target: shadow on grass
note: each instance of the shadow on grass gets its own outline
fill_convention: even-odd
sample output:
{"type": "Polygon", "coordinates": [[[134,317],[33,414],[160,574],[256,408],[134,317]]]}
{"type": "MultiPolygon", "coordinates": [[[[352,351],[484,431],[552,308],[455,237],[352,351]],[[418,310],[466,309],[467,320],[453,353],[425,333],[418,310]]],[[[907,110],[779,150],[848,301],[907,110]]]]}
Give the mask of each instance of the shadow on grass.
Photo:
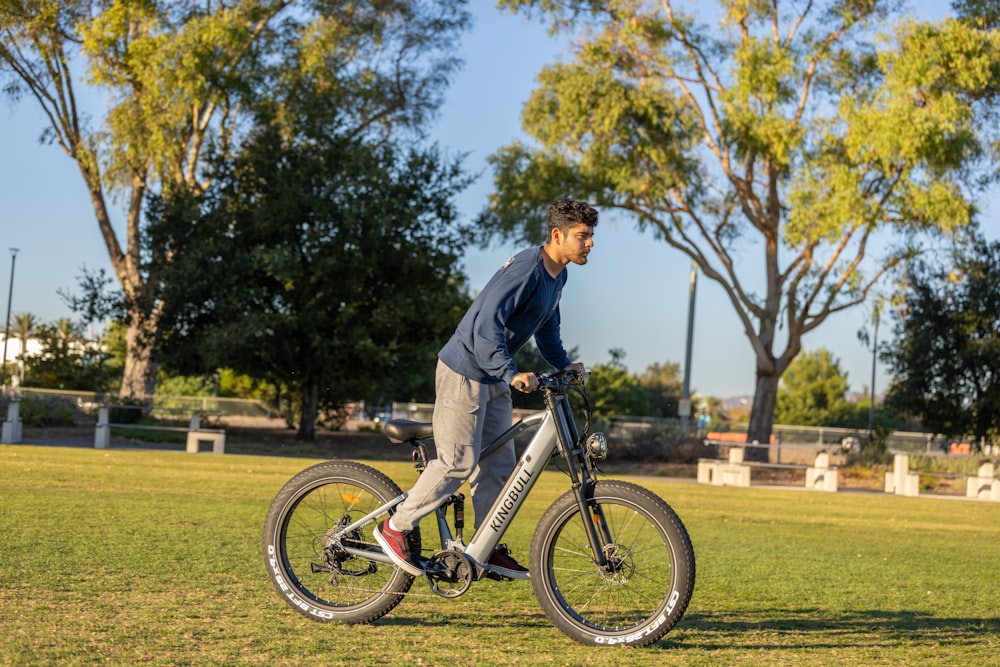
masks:
{"type": "Polygon", "coordinates": [[[495,615],[487,617],[477,617],[471,618],[466,615],[438,615],[434,617],[417,614],[407,615],[394,612],[374,622],[378,625],[393,627],[444,627],[465,626],[476,632],[494,629],[509,630],[515,627],[520,630],[540,628],[550,628],[557,633],[557,630],[542,613],[528,614],[519,614],[515,617],[495,615]]]}
{"type": "MultiPolygon", "coordinates": [[[[875,647],[888,650],[901,647],[952,645],[987,645],[1000,634],[1000,617],[984,618],[952,618],[935,616],[922,612],[867,610],[833,612],[817,608],[768,610],[765,618],[759,618],[761,611],[739,610],[716,613],[687,613],[673,630],[662,639],[644,650],[662,650],[733,651],[837,649],[875,647]]],[[[375,623],[392,627],[439,627],[464,626],[474,633],[494,630],[555,628],[541,611],[510,616],[497,613],[475,617],[465,615],[408,613],[396,611],[375,623]]]]}
{"type": "Polygon", "coordinates": [[[953,644],[987,644],[1000,633],[1000,617],[986,618],[952,618],[935,616],[921,612],[866,610],[850,612],[835,612],[814,608],[765,611],[768,618],[754,619],[754,612],[695,613],[687,614],[676,628],[659,643],[663,648],[695,648],[702,650],[814,649],[877,646],[881,647],[953,644]]]}

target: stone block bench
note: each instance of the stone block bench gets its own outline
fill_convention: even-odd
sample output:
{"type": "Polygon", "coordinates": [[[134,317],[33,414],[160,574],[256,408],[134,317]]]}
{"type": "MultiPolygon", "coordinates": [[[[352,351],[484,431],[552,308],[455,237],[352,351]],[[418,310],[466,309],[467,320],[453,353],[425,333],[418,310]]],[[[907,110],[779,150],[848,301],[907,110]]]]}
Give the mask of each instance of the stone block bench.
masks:
{"type": "Polygon", "coordinates": [[[1000,502],[1000,481],[996,476],[994,462],[983,462],[975,476],[962,473],[951,473],[913,470],[909,469],[909,456],[905,454],[894,454],[893,468],[885,472],[884,483],[884,492],[911,497],[920,497],[920,476],[931,477],[966,478],[966,498],[1000,502]]]}
{"type": "Polygon", "coordinates": [[[109,423],[109,410],[107,406],[100,406],[98,412],[98,420],[95,431],[95,449],[109,448],[110,442],[110,434],[111,428],[124,428],[142,430],[170,432],[183,432],[187,434],[186,443],[186,453],[200,453],[203,441],[211,446],[212,453],[221,454],[225,453],[225,431],[221,429],[209,429],[200,427],[200,415],[196,413],[192,415],[190,423],[187,427],[180,427],[149,425],[109,423]]]}
{"type": "MultiPolygon", "coordinates": [[[[755,468],[784,469],[804,470],[806,474],[805,481],[805,488],[811,490],[836,492],[838,488],[838,467],[829,465],[829,454],[821,452],[816,455],[813,465],[745,461],[745,446],[732,446],[729,450],[727,460],[713,459],[698,459],[697,480],[700,483],[721,486],[725,485],[747,487],[751,486],[751,471],[755,468]]],[[[707,440],[705,444],[721,444],[707,440]]]]}

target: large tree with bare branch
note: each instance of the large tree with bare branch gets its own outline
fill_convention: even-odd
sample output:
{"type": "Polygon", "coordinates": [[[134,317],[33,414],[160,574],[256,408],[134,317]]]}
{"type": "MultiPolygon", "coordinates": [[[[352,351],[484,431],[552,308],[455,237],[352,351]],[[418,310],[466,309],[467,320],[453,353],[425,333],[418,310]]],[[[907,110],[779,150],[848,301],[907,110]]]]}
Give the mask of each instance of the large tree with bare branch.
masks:
{"type": "Polygon", "coordinates": [[[589,197],[602,206],[628,212],[642,228],[653,228],[669,246],[687,254],[728,296],[756,359],[756,387],[748,439],[766,442],[770,438],[779,378],[802,348],[802,337],[833,315],[862,303],[879,280],[913,250],[918,240],[955,232],[974,221],[975,169],[984,153],[989,126],[976,123],[981,94],[997,80],[1000,36],[952,21],[936,24],[891,19],[900,2],[849,0],[795,2],[728,0],[713,3],[640,0],[501,0],[501,6],[547,20],[555,32],[565,31],[575,39],[572,57],[541,70],[537,87],[523,110],[523,125],[537,143],[506,146],[493,157],[496,190],[482,219],[492,232],[530,237],[540,229],[540,204],[561,195],[589,197]]]}
{"type": "Polygon", "coordinates": [[[455,37],[468,23],[463,0],[359,2],[336,0],[68,0],[0,0],[0,76],[9,95],[34,101],[48,119],[42,136],[60,147],[79,167],[125,303],[127,353],[121,396],[145,397],[155,390],[156,367],[153,344],[163,307],[157,298],[160,269],[173,258],[164,248],[152,248],[144,231],[143,208],[149,194],[202,193],[209,184],[201,180],[208,147],[222,160],[239,142],[241,123],[259,90],[271,90],[292,70],[344,98],[347,90],[354,104],[345,117],[352,123],[347,131],[366,136],[399,128],[418,128],[440,103],[443,86],[456,63],[452,54],[455,37]],[[124,203],[124,236],[120,237],[114,225],[114,200],[124,203]],[[80,101],[102,96],[97,106],[80,101]]]}

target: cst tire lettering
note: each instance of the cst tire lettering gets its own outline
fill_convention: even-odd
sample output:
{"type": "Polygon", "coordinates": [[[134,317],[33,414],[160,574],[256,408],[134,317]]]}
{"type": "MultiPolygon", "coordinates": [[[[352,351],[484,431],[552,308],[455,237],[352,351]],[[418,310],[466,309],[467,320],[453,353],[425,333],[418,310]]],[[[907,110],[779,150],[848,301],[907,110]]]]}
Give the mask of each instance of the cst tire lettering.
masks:
{"type": "Polygon", "coordinates": [[[644,628],[640,630],[623,637],[615,637],[595,636],[593,641],[597,644],[611,646],[621,644],[630,644],[638,640],[649,636],[658,628],[666,622],[667,618],[667,614],[662,614],[654,620],[654,621],[644,628]]]}
{"type": "MultiPolygon", "coordinates": [[[[357,518],[401,495],[398,485],[383,474],[369,466],[349,461],[328,461],[305,469],[286,483],[273,500],[265,520],[262,544],[266,572],[272,584],[286,604],[311,620],[322,622],[368,623],[380,617],[398,605],[414,579],[396,568],[381,568],[378,575],[356,579],[353,583],[369,583],[367,587],[340,587],[333,572],[312,569],[315,564],[327,562],[331,556],[323,551],[323,534],[329,529],[328,518],[315,508],[338,505],[341,515],[357,518]],[[310,534],[306,528],[316,526],[317,534],[310,534]]],[[[365,560],[341,556],[337,563],[349,569],[364,570],[365,560]]],[[[357,534],[362,539],[371,540],[370,526],[365,535],[357,534]]]]}

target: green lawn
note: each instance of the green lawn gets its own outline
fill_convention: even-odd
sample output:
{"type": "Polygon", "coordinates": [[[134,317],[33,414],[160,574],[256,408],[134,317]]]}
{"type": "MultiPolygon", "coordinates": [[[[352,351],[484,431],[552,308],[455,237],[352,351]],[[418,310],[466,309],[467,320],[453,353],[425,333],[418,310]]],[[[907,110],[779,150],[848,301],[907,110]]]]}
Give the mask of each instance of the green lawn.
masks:
{"type": "MultiPolygon", "coordinates": [[[[672,504],[687,525],[697,553],[697,587],[685,619],[659,643],[644,649],[597,649],[576,644],[557,631],[541,613],[526,582],[479,582],[463,597],[449,601],[432,595],[424,583],[415,582],[411,597],[372,626],[323,625],[305,619],[282,603],[266,577],[260,553],[261,526],[269,501],[288,477],[317,460],[271,457],[1,445],[0,464],[0,664],[465,665],[1000,665],[1000,504],[854,493],[824,494],[763,488],[733,489],[667,481],[642,481],[672,504]]],[[[559,473],[546,473],[506,541],[524,563],[532,524],[564,487],[559,473]]],[[[376,464],[406,489],[416,474],[409,462],[376,464]]]]}

